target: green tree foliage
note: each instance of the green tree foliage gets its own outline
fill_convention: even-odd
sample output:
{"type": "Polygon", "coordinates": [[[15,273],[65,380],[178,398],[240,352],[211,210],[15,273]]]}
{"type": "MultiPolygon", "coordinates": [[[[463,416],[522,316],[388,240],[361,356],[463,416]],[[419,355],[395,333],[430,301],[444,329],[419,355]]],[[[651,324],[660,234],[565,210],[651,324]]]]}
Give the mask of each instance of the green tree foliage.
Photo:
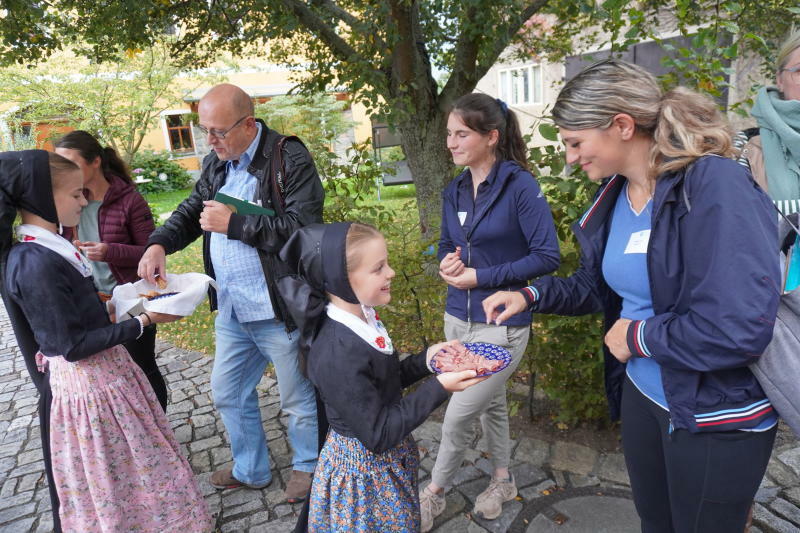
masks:
{"type": "Polygon", "coordinates": [[[450,104],[458,97],[471,91],[530,17],[554,2],[546,1],[497,0],[490,3],[477,0],[412,1],[402,0],[361,1],[239,0],[224,2],[181,2],[170,0],[110,0],[103,3],[85,0],[53,0],[33,18],[23,2],[5,2],[6,16],[0,25],[2,57],[7,61],[39,60],[51,50],[77,39],[86,44],[84,54],[96,59],[114,59],[117,45],[136,51],[158,40],[165,31],[177,26],[180,35],[173,50],[190,55],[196,64],[209,63],[222,49],[236,53],[269,50],[272,60],[309,72],[297,76],[305,89],[318,92],[332,86],[342,86],[397,128],[416,183],[421,224],[426,234],[438,223],[441,190],[451,175],[452,165],[445,147],[445,119],[450,104]],[[433,76],[433,68],[451,73],[440,89],[433,76]]]}
{"type": "Polygon", "coordinates": [[[318,162],[322,158],[328,159],[335,156],[334,152],[336,140],[354,126],[355,122],[344,113],[350,103],[346,101],[337,101],[334,95],[323,93],[278,96],[255,106],[255,117],[262,118],[269,127],[286,135],[296,135],[301,139],[318,162]]]}
{"type": "Polygon", "coordinates": [[[38,61],[66,44],[81,42],[82,53],[94,59],[116,59],[118,46],[136,51],[160,40],[165,32],[179,33],[173,50],[198,65],[210,62],[224,51],[236,53],[269,51],[272,60],[298,69],[298,81],[307,90],[318,92],[332,86],[343,87],[398,129],[416,186],[421,227],[427,235],[438,222],[441,189],[451,176],[452,165],[445,147],[444,132],[448,109],[455,99],[471,90],[510,45],[527,58],[532,54],[556,60],[586,46],[609,45],[616,50],[675,29],[687,34],[697,27],[713,26],[701,40],[715,45],[695,57],[695,66],[713,73],[720,70],[703,62],[737,55],[746,49],[765,54],[798,16],[795,0],[645,0],[641,2],[580,0],[418,0],[241,0],[197,2],[170,0],[104,0],[57,0],[37,4],[8,0],[0,17],[0,56],[4,62],[38,61]],[[434,72],[446,73],[438,84],[434,72]]]}
{"type": "Polygon", "coordinates": [[[172,57],[169,43],[163,41],[142,50],[116,54],[112,60],[101,64],[76,55],[73,51],[59,51],[42,63],[28,67],[11,65],[0,70],[0,99],[13,107],[6,112],[5,119],[12,129],[19,130],[19,124],[59,124],[73,128],[86,130],[96,135],[103,143],[112,146],[127,163],[140,148],[146,133],[156,125],[161,111],[182,103],[182,98],[189,93],[201,82],[212,77],[183,75],[181,85],[175,82],[183,70],[172,57]]]}

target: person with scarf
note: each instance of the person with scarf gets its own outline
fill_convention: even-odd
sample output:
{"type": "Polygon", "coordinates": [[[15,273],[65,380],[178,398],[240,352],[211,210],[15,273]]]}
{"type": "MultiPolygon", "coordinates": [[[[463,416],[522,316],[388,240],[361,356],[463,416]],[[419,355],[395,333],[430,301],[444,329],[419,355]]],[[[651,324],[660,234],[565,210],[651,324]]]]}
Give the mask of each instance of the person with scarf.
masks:
{"type": "MultiPolygon", "coordinates": [[[[777,56],[776,67],[776,87],[761,87],[751,113],[757,120],[758,126],[741,131],[734,137],[734,147],[742,149],[737,161],[750,170],[754,179],[770,197],[781,212],[796,224],[800,211],[800,29],[791,34],[782,45],[777,56]]],[[[748,516],[747,532],[750,526],[753,510],[751,506],[748,516]]],[[[800,239],[796,238],[785,244],[800,244],[800,239]]]]}
{"type": "Polygon", "coordinates": [[[386,241],[374,227],[356,223],[339,223],[327,225],[314,224],[296,231],[279,254],[293,273],[278,280],[278,286],[301,332],[300,351],[305,360],[308,377],[316,387],[330,426],[314,475],[309,504],[308,532],[418,531],[420,526],[417,476],[419,461],[418,450],[411,434],[452,392],[463,390],[483,380],[472,370],[444,373],[423,382],[412,393],[402,396],[403,389],[430,375],[429,360],[440,350],[454,350],[459,341],[440,343],[400,361],[388,333],[373,307],[390,302],[390,285],[395,273],[388,264],[386,241]]]}
{"type": "Polygon", "coordinates": [[[776,61],[776,86],[760,88],[752,112],[757,121],[758,127],[748,129],[738,133],[734,145],[744,145],[738,161],[750,169],[755,180],[769,195],[784,214],[788,215],[800,212],[800,30],[793,33],[781,46],[776,61]]]}
{"type": "Polygon", "coordinates": [[[211,530],[211,518],[187,460],[183,457],[169,423],[144,373],[132,360],[122,344],[137,339],[150,324],[177,320],[176,316],[148,312],[113,325],[94,288],[92,264],[60,232],[62,226],[76,226],[85,203],[81,168],[65,158],[40,150],[0,153],[0,250],[3,297],[28,370],[40,393],[40,420],[44,459],[51,495],[55,530],[71,532],[202,532],[211,530]],[[23,223],[15,229],[20,242],[12,247],[12,224],[18,211],[23,223]]]}

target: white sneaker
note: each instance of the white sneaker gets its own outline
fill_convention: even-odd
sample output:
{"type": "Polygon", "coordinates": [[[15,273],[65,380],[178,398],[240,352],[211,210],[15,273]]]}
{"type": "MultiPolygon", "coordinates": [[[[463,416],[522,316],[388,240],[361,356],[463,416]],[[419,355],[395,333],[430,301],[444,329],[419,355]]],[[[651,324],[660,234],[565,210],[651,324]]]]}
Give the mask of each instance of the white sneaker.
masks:
{"type": "Polygon", "coordinates": [[[431,530],[433,526],[433,522],[435,518],[444,512],[446,505],[446,499],[444,494],[438,495],[430,491],[426,488],[421,490],[419,495],[421,516],[421,532],[425,533],[431,530]]]}
{"type": "Polygon", "coordinates": [[[474,510],[475,513],[485,519],[494,519],[500,516],[502,509],[502,504],[515,498],[518,493],[512,474],[509,479],[505,480],[492,479],[489,485],[476,499],[474,510]]]}

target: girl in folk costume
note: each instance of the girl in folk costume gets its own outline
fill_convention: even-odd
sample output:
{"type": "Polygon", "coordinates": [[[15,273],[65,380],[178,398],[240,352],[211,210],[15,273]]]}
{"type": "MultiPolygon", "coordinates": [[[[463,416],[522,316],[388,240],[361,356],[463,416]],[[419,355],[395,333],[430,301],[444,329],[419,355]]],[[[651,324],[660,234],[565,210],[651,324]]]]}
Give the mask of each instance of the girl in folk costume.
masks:
{"type": "Polygon", "coordinates": [[[177,320],[176,316],[149,312],[113,325],[94,288],[91,264],[72,244],[57,233],[60,225],[75,226],[86,203],[83,193],[83,176],[77,165],[60,156],[39,150],[0,153],[0,242],[4,258],[3,279],[4,298],[27,365],[42,396],[40,407],[44,456],[53,502],[56,530],[81,532],[164,531],[199,532],[211,530],[210,516],[189,465],[184,457],[147,378],[121,345],[137,338],[149,324],[177,320]],[[23,224],[16,229],[20,243],[10,248],[11,224],[18,210],[23,224]]]}
{"type": "Polygon", "coordinates": [[[328,225],[311,225],[298,230],[287,243],[281,253],[282,259],[292,266],[295,274],[279,279],[279,286],[301,330],[301,353],[306,354],[307,374],[319,391],[330,426],[327,439],[320,455],[311,491],[308,532],[418,531],[420,526],[417,476],[419,457],[411,432],[425,420],[431,412],[447,399],[448,393],[461,390],[481,381],[473,370],[445,373],[424,382],[414,391],[403,397],[404,388],[430,375],[429,361],[432,355],[443,349],[454,351],[458,341],[437,344],[420,353],[400,361],[387,332],[373,308],[390,302],[390,285],[395,273],[388,264],[386,242],[375,228],[363,224],[339,223],[328,225]]]}
{"type": "MultiPolygon", "coordinates": [[[[94,283],[98,291],[111,294],[117,285],[138,281],[137,266],[145,250],[149,236],[156,228],[147,202],[138,191],[125,164],[113,148],[101,146],[97,139],[88,132],[77,130],[68,133],[55,142],[55,152],[73,162],[82,169],[84,177],[84,192],[88,205],[82,210],[79,225],[73,231],[71,237],[78,240],[74,243],[92,263],[94,283]]],[[[156,325],[146,327],[143,335],[125,346],[135,363],[142,368],[158,398],[161,406],[166,411],[168,396],[167,387],[158,367],[155,354],[156,325]]]]}

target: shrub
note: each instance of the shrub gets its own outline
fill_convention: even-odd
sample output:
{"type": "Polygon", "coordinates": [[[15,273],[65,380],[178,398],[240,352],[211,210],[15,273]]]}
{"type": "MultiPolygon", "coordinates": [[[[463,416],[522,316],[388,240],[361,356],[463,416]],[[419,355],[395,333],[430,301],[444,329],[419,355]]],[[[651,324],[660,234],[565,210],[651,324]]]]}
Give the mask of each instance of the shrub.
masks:
{"type": "Polygon", "coordinates": [[[415,353],[434,343],[444,341],[443,323],[446,295],[446,285],[438,275],[438,261],[435,255],[431,254],[431,243],[420,239],[420,230],[418,221],[408,219],[409,212],[416,219],[417,211],[413,202],[409,202],[406,210],[398,210],[398,216],[390,227],[383,227],[382,231],[387,238],[389,249],[390,264],[397,274],[392,281],[392,301],[381,312],[387,323],[398,351],[415,353]]]}
{"type": "Polygon", "coordinates": [[[385,207],[372,201],[377,188],[377,179],[383,175],[383,169],[371,154],[369,143],[356,143],[346,150],[344,162],[335,154],[327,150],[314,155],[315,163],[323,182],[326,198],[323,216],[325,222],[356,221],[368,223],[380,228],[382,222],[387,222],[389,214],[385,207]]]}
{"type": "Polygon", "coordinates": [[[144,178],[152,181],[137,185],[138,190],[143,193],[166,192],[187,188],[191,182],[191,176],[187,170],[170,158],[169,151],[157,152],[150,150],[136,152],[130,165],[132,177],[136,180],[138,178],[144,178]]]}

